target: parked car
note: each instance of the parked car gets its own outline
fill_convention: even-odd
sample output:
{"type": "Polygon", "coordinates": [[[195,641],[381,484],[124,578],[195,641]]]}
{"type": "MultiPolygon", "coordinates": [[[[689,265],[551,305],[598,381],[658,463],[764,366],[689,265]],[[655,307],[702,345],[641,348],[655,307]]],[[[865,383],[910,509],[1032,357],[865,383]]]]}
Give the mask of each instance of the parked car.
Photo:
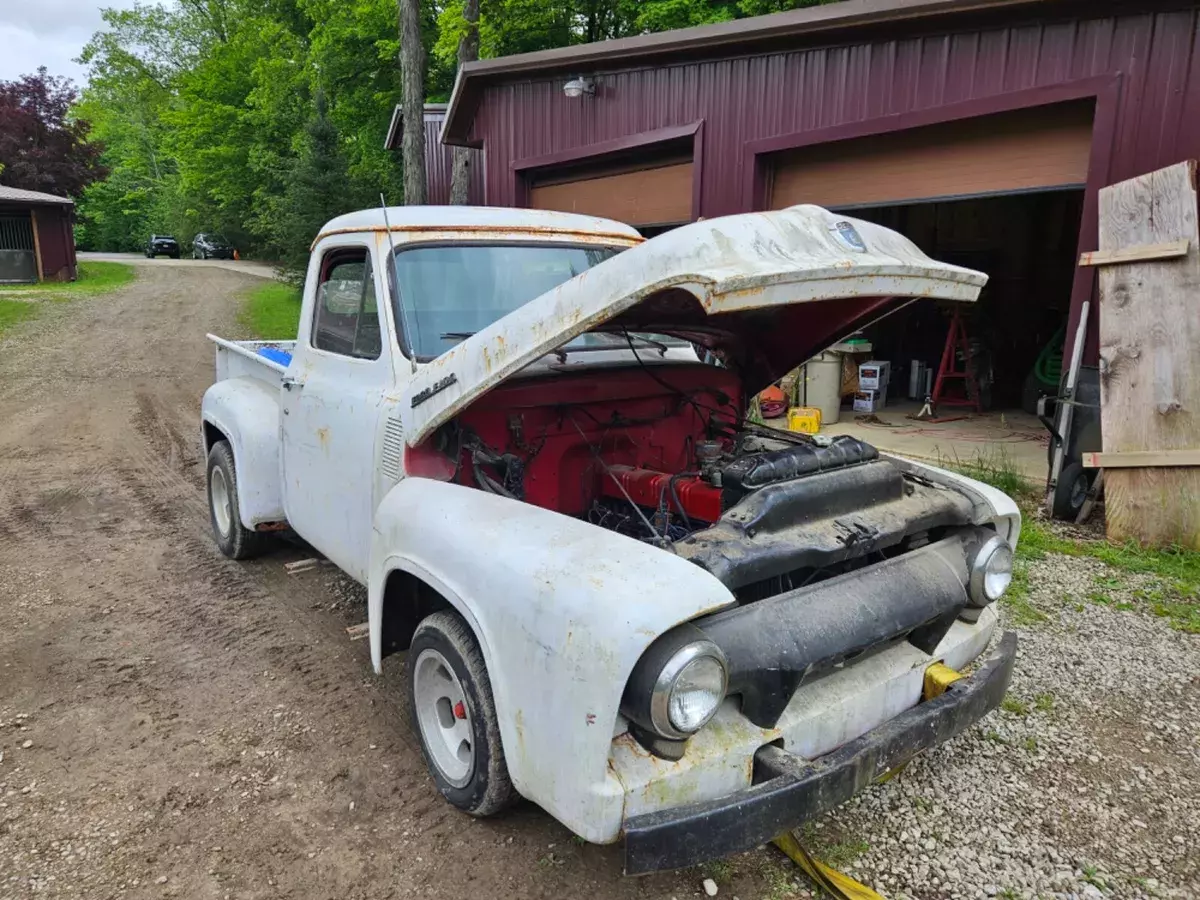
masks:
{"type": "Polygon", "coordinates": [[[176,259],[180,259],[180,247],[174,236],[164,235],[151,235],[144,248],[143,253],[148,259],[163,255],[176,259]]]}
{"type": "Polygon", "coordinates": [[[201,416],[213,537],[224,554],[238,560],[262,552],[271,533],[288,527],[368,588],[370,652],[377,673],[388,656],[406,651],[408,704],[432,778],[447,801],[472,815],[490,815],[524,795],[589,842],[624,841],[627,873],[678,867],[749,848],[843,801],[885,772],[968,727],[1001,703],[1013,669],[1016,635],[1000,635],[995,603],[1009,585],[1021,514],[1009,496],[960,474],[880,454],[862,440],[779,432],[747,421],[748,398],[832,343],[917,297],[973,302],[987,276],[930,259],[907,239],[883,227],[807,206],[696,222],[644,242],[631,227],[602,219],[545,211],[430,206],[356,212],[330,221],[315,240],[295,342],[216,342],[216,382],[204,394],[201,416]],[[996,649],[965,678],[954,677],[993,645],[996,649]]]}
{"type": "Polygon", "coordinates": [[[226,239],[219,235],[208,233],[201,233],[196,235],[193,241],[193,250],[192,255],[194,259],[234,259],[235,249],[226,239]]]}

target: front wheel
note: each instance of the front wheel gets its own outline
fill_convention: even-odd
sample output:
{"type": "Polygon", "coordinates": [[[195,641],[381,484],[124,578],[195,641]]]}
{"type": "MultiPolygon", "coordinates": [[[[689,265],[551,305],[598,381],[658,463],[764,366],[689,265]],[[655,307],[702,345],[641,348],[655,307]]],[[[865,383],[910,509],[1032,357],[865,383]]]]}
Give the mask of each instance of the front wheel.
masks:
{"type": "Polygon", "coordinates": [[[246,528],[240,519],[238,497],[238,489],[233,454],[228,441],[223,440],[215,443],[209,452],[207,464],[207,481],[210,512],[210,522],[215,541],[223,554],[232,559],[246,559],[260,555],[266,548],[267,536],[246,528]]]}
{"type": "Polygon", "coordinates": [[[487,816],[502,810],[516,799],[505,761],[490,683],[478,643],[462,618],[452,611],[440,611],[425,618],[418,626],[408,651],[410,711],[420,738],[423,754],[440,793],[454,806],[475,816],[487,816]]]}

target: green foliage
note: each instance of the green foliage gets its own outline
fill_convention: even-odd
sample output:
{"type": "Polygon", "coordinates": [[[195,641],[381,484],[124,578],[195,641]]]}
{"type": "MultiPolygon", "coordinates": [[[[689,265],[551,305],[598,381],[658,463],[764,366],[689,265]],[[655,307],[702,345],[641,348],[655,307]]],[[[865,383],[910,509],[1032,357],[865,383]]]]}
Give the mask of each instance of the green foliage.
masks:
{"type": "Polygon", "coordinates": [[[265,340],[290,340],[296,338],[301,308],[301,293],[296,287],[282,283],[266,281],[244,293],[245,303],[240,316],[240,321],[257,338],[265,340]]]}
{"type": "Polygon", "coordinates": [[[381,146],[400,84],[395,63],[397,46],[394,0],[270,0],[198,0],[173,7],[137,6],[131,10],[105,12],[106,29],[93,37],[81,55],[92,76],[76,111],[93,119],[93,133],[106,144],[104,160],[113,176],[87,190],[80,207],[79,243],[85,249],[137,249],[151,232],[170,233],[185,244],[199,230],[222,232],[246,254],[286,260],[296,255],[297,228],[288,221],[297,201],[295,182],[309,169],[317,94],[327,98],[322,127],[337,148],[339,200],[331,215],[377,202],[379,192],[398,197],[399,162],[381,146]]]}
{"type": "Polygon", "coordinates": [[[284,271],[294,283],[301,281],[308,262],[309,248],[321,226],[335,216],[346,211],[346,204],[350,191],[347,163],[340,149],[338,132],[329,117],[324,94],[318,91],[313,118],[306,126],[298,158],[292,168],[282,201],[269,219],[284,271]]]}
{"type": "MultiPolygon", "coordinates": [[[[396,0],[189,0],[175,4],[139,3],[129,10],[104,10],[105,27],[86,44],[81,59],[89,69],[89,83],[73,113],[92,122],[92,137],[104,143],[103,163],[111,177],[87,188],[78,207],[77,241],[82,249],[136,250],[151,233],[168,233],[186,245],[198,230],[223,232],[244,254],[298,264],[303,234],[312,235],[311,220],[292,222],[297,209],[327,208],[334,214],[377,204],[380,192],[395,203],[402,197],[399,155],[382,147],[393,110],[400,97],[396,0]],[[318,201],[310,178],[322,158],[333,166],[340,192],[318,201]],[[311,125],[321,118],[322,142],[315,145],[311,125]],[[325,113],[316,112],[317,95],[325,97],[325,113]]],[[[484,58],[691,26],[819,3],[814,0],[480,0],[480,57],[484,58]]],[[[426,80],[430,100],[446,100],[453,86],[458,42],[464,27],[462,0],[422,2],[423,36],[430,55],[426,80]]]]}

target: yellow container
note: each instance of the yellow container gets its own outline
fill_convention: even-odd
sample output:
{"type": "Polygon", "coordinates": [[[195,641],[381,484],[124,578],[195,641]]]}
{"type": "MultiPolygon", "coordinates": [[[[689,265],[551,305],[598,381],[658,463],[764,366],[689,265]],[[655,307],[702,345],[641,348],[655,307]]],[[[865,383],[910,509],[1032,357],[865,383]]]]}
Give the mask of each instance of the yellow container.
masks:
{"type": "Polygon", "coordinates": [[[798,433],[815,434],[819,432],[821,426],[822,416],[821,410],[816,407],[795,407],[788,411],[788,429],[798,433]]]}

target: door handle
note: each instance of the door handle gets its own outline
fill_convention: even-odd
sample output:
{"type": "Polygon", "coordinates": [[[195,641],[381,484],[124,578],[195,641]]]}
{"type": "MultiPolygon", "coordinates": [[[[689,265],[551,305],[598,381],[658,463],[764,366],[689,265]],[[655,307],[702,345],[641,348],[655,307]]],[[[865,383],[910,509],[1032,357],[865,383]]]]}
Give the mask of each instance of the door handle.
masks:
{"type": "Polygon", "coordinates": [[[303,385],[303,382],[292,376],[285,375],[281,377],[280,383],[284,389],[290,391],[295,386],[299,387],[303,385]]]}

